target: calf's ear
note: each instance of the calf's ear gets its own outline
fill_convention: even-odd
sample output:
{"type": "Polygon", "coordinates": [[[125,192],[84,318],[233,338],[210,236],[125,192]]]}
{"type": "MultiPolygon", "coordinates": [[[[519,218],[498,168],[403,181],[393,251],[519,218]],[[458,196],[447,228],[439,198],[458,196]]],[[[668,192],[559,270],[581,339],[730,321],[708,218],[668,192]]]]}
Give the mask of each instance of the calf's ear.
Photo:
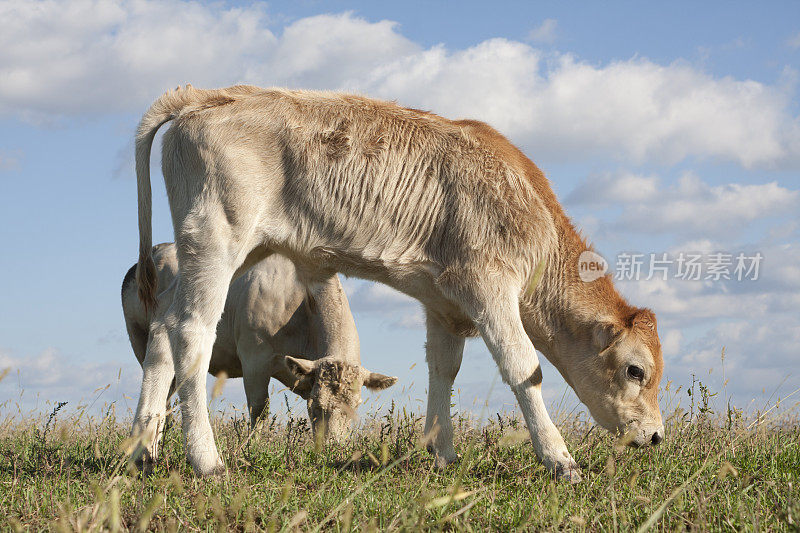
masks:
{"type": "Polygon", "coordinates": [[[366,369],[362,369],[364,376],[363,385],[371,390],[383,390],[393,385],[398,381],[397,377],[388,376],[370,371],[366,369]]]}
{"type": "Polygon", "coordinates": [[[606,322],[597,325],[595,328],[593,341],[596,348],[600,354],[602,354],[624,337],[625,329],[623,325],[612,322],[606,322]]]}
{"type": "Polygon", "coordinates": [[[640,328],[657,333],[657,323],[655,314],[649,309],[639,309],[633,316],[631,320],[632,326],[634,328],[640,328]]]}

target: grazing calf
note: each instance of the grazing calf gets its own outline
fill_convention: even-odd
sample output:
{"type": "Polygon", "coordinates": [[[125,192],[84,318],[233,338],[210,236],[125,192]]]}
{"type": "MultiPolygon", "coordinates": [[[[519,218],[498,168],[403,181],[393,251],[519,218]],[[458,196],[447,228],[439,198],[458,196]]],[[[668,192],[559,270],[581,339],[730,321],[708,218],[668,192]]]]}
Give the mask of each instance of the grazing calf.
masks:
{"type": "MultiPolygon", "coordinates": [[[[298,282],[294,265],[281,255],[273,255],[255,265],[231,285],[222,317],[217,326],[217,334],[208,368],[209,373],[216,376],[223,371],[230,377],[242,377],[252,424],[256,421],[267,405],[270,378],[275,378],[308,401],[308,411],[313,431],[321,430],[323,436],[330,435],[337,440],[345,436],[361,400],[361,385],[377,391],[395,384],[397,379],[368,371],[360,363],[359,339],[346,296],[337,277],[330,278],[324,294],[325,312],[335,314],[337,329],[332,333],[340,337],[342,351],[333,355],[328,352],[329,344],[317,304],[307,293],[305,286],[298,282]]],[[[136,359],[144,366],[151,322],[139,298],[134,265],[125,276],[122,286],[122,305],[128,334],[136,359]]],[[[159,285],[166,288],[171,286],[179,269],[174,243],[166,243],[154,246],[153,255],[159,285]]]]}
{"type": "MultiPolygon", "coordinates": [[[[537,455],[556,476],[579,480],[579,470],[546,410],[541,391],[542,373],[534,345],[551,360],[600,424],[611,431],[629,434],[632,445],[659,443],[664,432],[657,398],[663,363],[653,312],[628,305],[615,289],[609,276],[585,283],[579,278],[578,257],[591,247],[577,234],[540,169],[498,132],[477,120],[456,120],[356,95],[237,86],[219,90],[198,90],[188,86],[161,96],[141,119],[136,140],[136,164],[139,200],[140,255],[137,272],[141,300],[148,306],[156,306],[157,278],[151,257],[150,147],[159,126],[174,121],[164,136],[162,166],[175,232],[179,265],[175,290],[163,320],[153,329],[154,341],[147,353],[142,394],[167,389],[172,375],[149,376],[148,368],[166,367],[171,352],[179,386],[188,459],[199,475],[223,471],[208,418],[204,373],[211,356],[215,331],[231,280],[263,257],[279,252],[293,261],[310,291],[316,295],[336,272],[378,281],[420,300],[426,309],[429,381],[426,429],[438,465],[455,461],[449,406],[451,387],[461,364],[465,336],[481,335],[519,403],[537,455]]],[[[154,413],[140,403],[133,432],[145,430],[154,413]]]]}

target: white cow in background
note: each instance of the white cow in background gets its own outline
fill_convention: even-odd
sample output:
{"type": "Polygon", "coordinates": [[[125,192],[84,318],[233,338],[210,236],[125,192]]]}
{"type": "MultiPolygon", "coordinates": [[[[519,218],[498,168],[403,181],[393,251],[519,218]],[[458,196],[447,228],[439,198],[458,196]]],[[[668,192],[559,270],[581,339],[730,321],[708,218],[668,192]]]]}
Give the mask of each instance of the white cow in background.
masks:
{"type": "MultiPolygon", "coordinates": [[[[361,385],[373,390],[385,389],[395,383],[397,378],[371,372],[361,366],[358,335],[346,296],[337,277],[330,278],[319,302],[307,294],[305,286],[298,281],[294,265],[281,255],[273,255],[255,265],[231,285],[222,317],[219,323],[208,372],[214,376],[223,371],[231,378],[242,377],[251,419],[254,424],[267,405],[269,381],[273,377],[308,401],[308,411],[314,432],[321,430],[338,440],[344,436],[361,400],[361,385]],[[336,331],[326,332],[320,316],[323,312],[335,315],[336,331]],[[337,336],[338,353],[329,353],[329,334],[337,336]]],[[[143,365],[145,360],[150,326],[152,321],[138,297],[134,265],[125,276],[122,286],[122,305],[128,334],[136,359],[143,365]]],[[[174,243],[165,243],[154,247],[153,255],[160,288],[171,287],[179,268],[174,243]]]]}

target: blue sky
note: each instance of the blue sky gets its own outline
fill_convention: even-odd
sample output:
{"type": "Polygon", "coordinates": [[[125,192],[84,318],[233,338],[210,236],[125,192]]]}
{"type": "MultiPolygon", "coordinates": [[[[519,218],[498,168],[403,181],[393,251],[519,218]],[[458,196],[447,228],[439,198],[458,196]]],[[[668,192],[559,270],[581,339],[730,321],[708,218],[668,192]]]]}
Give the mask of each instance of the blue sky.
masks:
{"type": "MultiPolygon", "coordinates": [[[[483,118],[511,138],[546,172],[568,212],[611,264],[620,252],[656,253],[711,252],[763,254],[758,281],[639,280],[619,284],[632,303],[656,310],[665,353],[667,376],[676,386],[690,384],[692,373],[722,390],[721,349],[725,346],[725,392],[740,406],[761,405],[771,394],[786,395],[800,386],[800,108],[800,3],[705,2],[569,4],[561,2],[344,2],[198,3],[177,1],[63,2],[0,1],[0,234],[5,250],[0,256],[0,369],[12,369],[0,385],[0,410],[46,408],[46,400],[91,403],[105,385],[97,403],[117,401],[119,413],[135,406],[140,372],[127,343],[119,302],[119,284],[137,254],[136,201],[132,146],[133,131],[143,111],[162,91],[187,82],[203,88],[245,83],[355,91],[456,117],[483,118]]],[[[422,406],[427,380],[419,306],[387,289],[357,280],[345,280],[362,340],[362,360],[367,367],[400,376],[402,383],[379,397],[422,406]]],[[[494,381],[495,366],[480,340],[470,341],[456,388],[463,410],[489,398],[491,409],[513,406],[508,390],[494,381]]],[[[173,240],[169,214],[154,154],[155,242],[173,240]]],[[[552,367],[545,366],[545,394],[556,403],[566,388],[552,367]]],[[[224,395],[233,405],[243,402],[240,382],[230,381],[224,395]]]]}

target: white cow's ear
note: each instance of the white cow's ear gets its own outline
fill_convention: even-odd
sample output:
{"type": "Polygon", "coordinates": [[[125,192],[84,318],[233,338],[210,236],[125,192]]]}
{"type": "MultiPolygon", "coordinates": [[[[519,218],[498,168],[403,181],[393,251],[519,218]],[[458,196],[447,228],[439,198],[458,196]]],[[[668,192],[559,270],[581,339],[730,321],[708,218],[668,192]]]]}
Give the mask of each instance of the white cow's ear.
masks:
{"type": "Polygon", "coordinates": [[[292,373],[299,378],[307,376],[313,373],[314,367],[314,362],[306,359],[291,357],[293,356],[285,356],[285,360],[286,364],[292,373]]]}
{"type": "Polygon", "coordinates": [[[366,369],[362,369],[364,376],[363,385],[371,390],[383,390],[393,385],[398,381],[398,377],[393,377],[369,371],[366,369]]]}
{"type": "Polygon", "coordinates": [[[285,363],[296,379],[291,389],[295,393],[299,395],[304,399],[308,399],[313,388],[314,382],[314,362],[306,359],[285,356],[285,363]]]}

